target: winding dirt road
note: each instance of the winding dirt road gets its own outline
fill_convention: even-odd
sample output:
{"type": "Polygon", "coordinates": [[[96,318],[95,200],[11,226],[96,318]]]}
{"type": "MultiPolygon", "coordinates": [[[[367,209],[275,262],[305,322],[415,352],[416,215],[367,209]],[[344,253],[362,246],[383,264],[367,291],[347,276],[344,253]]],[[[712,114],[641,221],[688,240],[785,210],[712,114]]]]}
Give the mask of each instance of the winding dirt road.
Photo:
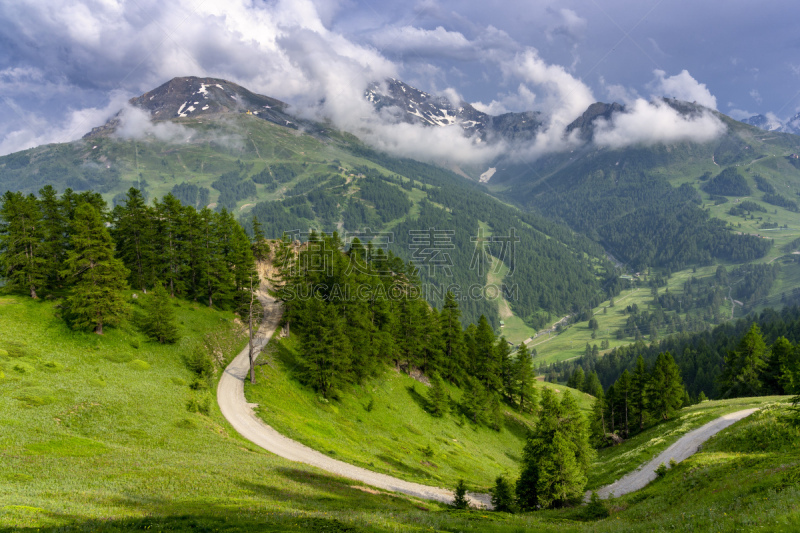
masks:
{"type": "Polygon", "coordinates": [[[704,442],[717,433],[756,411],[758,409],[747,409],[722,416],[686,434],[651,461],[640,468],[611,484],[601,488],[596,491],[600,498],[607,499],[612,495],[619,496],[641,489],[656,478],[655,469],[663,462],[666,466],[672,458],[679,463],[697,452],[704,442]]]}
{"type": "MultiPolygon", "coordinates": [[[[268,451],[286,459],[314,466],[336,475],[359,481],[380,489],[401,493],[420,498],[450,503],[453,499],[453,493],[446,489],[427,486],[402,480],[386,475],[374,472],[334,459],[282,435],[258,418],[253,411],[253,405],[247,403],[244,394],[244,381],[249,371],[249,348],[246,347],[229,365],[224,372],[217,389],[218,404],[223,415],[238,433],[250,441],[268,451]]],[[[268,296],[259,296],[265,310],[265,318],[254,340],[254,346],[257,353],[268,343],[276,329],[281,315],[280,303],[268,296]]],[[[467,494],[473,506],[480,507],[491,507],[489,494],[467,494]]]]}

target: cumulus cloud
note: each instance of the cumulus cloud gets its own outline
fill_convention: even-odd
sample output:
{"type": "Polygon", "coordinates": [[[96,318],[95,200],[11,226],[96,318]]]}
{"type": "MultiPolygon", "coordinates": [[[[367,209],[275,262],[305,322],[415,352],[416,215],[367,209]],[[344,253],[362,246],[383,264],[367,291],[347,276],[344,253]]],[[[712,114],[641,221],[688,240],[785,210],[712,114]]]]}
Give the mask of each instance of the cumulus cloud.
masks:
{"type": "Polygon", "coordinates": [[[587,20],[579,16],[573,9],[562,8],[558,10],[547,9],[555,18],[555,22],[549,26],[546,32],[548,39],[552,40],[554,36],[559,35],[565,36],[572,41],[577,41],[583,38],[587,25],[587,20]]]}
{"type": "Polygon", "coordinates": [[[665,71],[656,69],[654,71],[655,79],[651,85],[654,92],[654,96],[667,96],[690,102],[696,102],[701,105],[716,110],[717,108],[716,97],[713,96],[705,84],[699,82],[691,76],[687,70],[683,70],[678,74],[673,76],[667,77],[665,71]]]}
{"type": "Polygon", "coordinates": [[[426,56],[446,56],[464,59],[475,57],[475,48],[473,43],[460,32],[448,31],[440,25],[433,30],[428,30],[411,26],[404,26],[399,28],[388,28],[373,35],[372,43],[381,50],[426,56]]]}
{"type": "Polygon", "coordinates": [[[647,101],[643,99],[637,99],[634,103],[628,106],[625,112],[614,115],[610,121],[600,120],[595,126],[594,141],[597,145],[615,148],[641,144],[646,145],[687,141],[702,143],[710,141],[725,132],[725,126],[720,120],[708,111],[695,114],[682,114],[662,100],[647,101]]]}
{"type": "Polygon", "coordinates": [[[38,146],[44,144],[57,143],[70,141],[80,137],[96,125],[102,124],[112,116],[124,105],[129,96],[121,91],[113,91],[108,102],[105,106],[70,110],[62,120],[56,122],[42,114],[27,112],[6,98],[5,103],[14,110],[23,126],[6,131],[0,145],[0,155],[6,154],[38,146]]]}

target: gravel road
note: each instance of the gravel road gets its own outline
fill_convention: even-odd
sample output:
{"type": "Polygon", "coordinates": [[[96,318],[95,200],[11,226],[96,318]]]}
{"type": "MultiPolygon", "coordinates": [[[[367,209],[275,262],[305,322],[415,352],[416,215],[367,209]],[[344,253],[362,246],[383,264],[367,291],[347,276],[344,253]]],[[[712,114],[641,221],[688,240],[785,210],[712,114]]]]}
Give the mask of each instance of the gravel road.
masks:
{"type": "MultiPolygon", "coordinates": [[[[258,418],[253,411],[253,405],[247,403],[244,394],[244,382],[249,370],[249,350],[247,346],[230,364],[225,370],[218,386],[217,394],[220,411],[238,433],[250,441],[268,451],[286,459],[311,465],[336,475],[360,481],[376,488],[397,492],[420,498],[450,503],[453,499],[453,493],[446,489],[427,486],[402,480],[386,475],[374,472],[334,459],[282,435],[258,418]]],[[[257,340],[253,342],[258,351],[268,342],[277,327],[281,314],[280,304],[269,296],[261,296],[261,300],[265,310],[265,318],[259,330],[257,340]]],[[[467,494],[473,506],[491,507],[489,494],[467,494]]]]}
{"type": "Polygon", "coordinates": [[[656,478],[655,469],[662,463],[668,465],[670,459],[680,462],[697,452],[702,444],[712,436],[736,422],[748,416],[758,409],[748,409],[724,415],[688,433],[682,437],[654,459],[639,469],[625,476],[614,483],[598,489],[597,493],[600,498],[607,499],[610,495],[619,496],[641,489],[656,478]]]}

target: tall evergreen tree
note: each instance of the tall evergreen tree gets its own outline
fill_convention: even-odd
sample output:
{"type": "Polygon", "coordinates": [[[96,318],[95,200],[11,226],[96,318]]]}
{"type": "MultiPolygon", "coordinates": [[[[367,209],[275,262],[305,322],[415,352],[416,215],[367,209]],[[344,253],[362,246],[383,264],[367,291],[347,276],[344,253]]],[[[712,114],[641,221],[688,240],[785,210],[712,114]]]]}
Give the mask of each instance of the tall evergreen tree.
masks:
{"type": "Polygon", "coordinates": [[[25,196],[19,192],[13,193],[9,191],[3,195],[0,210],[0,273],[7,281],[9,288],[29,294],[31,298],[38,299],[38,294],[46,285],[48,271],[46,253],[43,243],[44,234],[41,213],[36,199],[34,195],[25,196]]]}
{"type": "Polygon", "coordinates": [[[530,354],[527,347],[523,341],[520,345],[514,365],[513,371],[516,384],[516,394],[518,398],[519,409],[524,412],[535,411],[537,403],[537,390],[535,387],[535,374],[533,370],[530,354]]]}
{"type": "Polygon", "coordinates": [[[629,423],[630,399],[632,387],[632,379],[626,368],[623,372],[618,380],[616,389],[618,393],[621,404],[621,409],[620,413],[624,424],[624,430],[626,438],[628,438],[630,434],[629,423]]]}
{"type": "Polygon", "coordinates": [[[254,215],[252,220],[253,234],[251,249],[255,260],[260,261],[264,261],[269,257],[270,249],[269,245],[265,237],[262,226],[257,217],[254,215]]]}
{"type": "Polygon", "coordinates": [[[440,313],[441,331],[443,346],[443,368],[446,376],[453,381],[460,381],[460,377],[464,370],[465,363],[463,356],[465,349],[463,341],[463,332],[460,320],[461,314],[454,296],[449,290],[445,296],[442,312],[440,313]]]}
{"type": "Polygon", "coordinates": [[[519,506],[526,510],[559,507],[580,499],[587,481],[586,474],[594,453],[588,442],[589,436],[585,421],[572,395],[566,392],[560,404],[551,389],[544,389],[536,425],[529,433],[523,453],[523,459],[520,477],[516,485],[516,490],[519,506]]]}
{"type": "Polygon", "coordinates": [[[171,194],[167,194],[161,201],[155,200],[156,224],[156,244],[159,254],[161,269],[158,276],[159,281],[163,281],[171,297],[183,293],[183,267],[185,262],[183,245],[182,222],[183,206],[180,201],[171,194]]]}
{"type": "Polygon", "coordinates": [[[643,358],[640,354],[637,359],[631,385],[631,401],[634,414],[638,422],[639,430],[643,430],[647,411],[647,393],[650,377],[643,358]]]}
{"type": "Polygon", "coordinates": [[[578,366],[575,370],[570,378],[567,383],[567,386],[579,391],[583,391],[585,384],[585,375],[584,371],[582,367],[578,366]]]}
{"type": "Polygon", "coordinates": [[[438,373],[434,372],[429,376],[430,386],[428,393],[428,403],[431,414],[436,417],[441,417],[446,413],[448,405],[448,396],[441,379],[438,374],[438,373]]]}
{"type": "Polygon", "coordinates": [[[62,275],[72,287],[66,301],[74,326],[80,328],[92,327],[97,334],[102,334],[104,325],[112,325],[119,322],[126,312],[126,307],[123,291],[128,288],[126,280],[129,273],[122,262],[114,256],[113,242],[100,215],[94,207],[87,203],[81,203],[75,209],[70,231],[70,247],[62,275]]]}
{"type": "Polygon", "coordinates": [[[44,256],[47,262],[47,270],[48,286],[57,287],[61,283],[60,273],[68,248],[68,221],[65,215],[62,203],[59,199],[56,191],[50,184],[39,190],[39,203],[42,216],[43,241],[42,246],[44,256]]]}
{"type": "Polygon", "coordinates": [[[156,221],[151,209],[146,204],[142,194],[138,189],[130,188],[126,195],[125,202],[117,205],[112,212],[112,228],[111,233],[116,244],[117,255],[131,272],[129,281],[132,287],[146,292],[148,288],[152,287],[157,283],[155,271],[160,260],[160,256],[155,247],[157,240],[154,225],[156,221]]]}
{"type": "Polygon", "coordinates": [[[500,337],[495,344],[496,363],[499,373],[500,392],[508,402],[512,402],[516,392],[516,382],[514,372],[514,366],[511,357],[511,352],[509,344],[504,337],[500,337]]]}
{"type": "Polygon", "coordinates": [[[721,380],[725,397],[748,396],[757,396],[761,391],[762,387],[761,372],[766,366],[765,358],[766,352],[766,346],[759,328],[754,322],[749,331],[741,340],[736,350],[729,352],[725,358],[725,365],[721,380]]]}
{"type": "Polygon", "coordinates": [[[144,300],[143,305],[146,314],[142,317],[142,328],[147,335],[161,344],[174,344],[180,337],[173,307],[168,294],[161,284],[157,284],[149,296],[144,300]]]}
{"type": "Polygon", "coordinates": [[[325,397],[336,397],[343,384],[348,381],[351,346],[349,340],[344,332],[342,321],[337,314],[333,305],[312,297],[306,312],[305,323],[305,333],[302,344],[303,360],[303,380],[321,393],[325,397]]]}
{"type": "Polygon", "coordinates": [[[659,354],[654,365],[650,385],[651,396],[649,404],[654,416],[666,421],[676,411],[682,407],[684,395],[684,388],[680,370],[669,352],[664,352],[659,354]]]}

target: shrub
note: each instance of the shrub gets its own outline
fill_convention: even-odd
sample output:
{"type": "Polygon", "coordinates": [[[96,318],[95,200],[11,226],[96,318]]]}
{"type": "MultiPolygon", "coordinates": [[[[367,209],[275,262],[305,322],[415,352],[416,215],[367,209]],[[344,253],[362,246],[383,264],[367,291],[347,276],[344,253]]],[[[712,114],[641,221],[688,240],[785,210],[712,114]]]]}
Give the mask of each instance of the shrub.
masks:
{"type": "Polygon", "coordinates": [[[513,513],[515,509],[515,503],[513,495],[513,489],[503,476],[497,477],[495,486],[492,490],[492,496],[491,501],[495,511],[513,513]]]}
{"type": "Polygon", "coordinates": [[[655,473],[658,479],[662,478],[666,475],[668,470],[667,466],[663,463],[662,463],[656,468],[655,473]]]}
{"type": "Polygon", "coordinates": [[[591,520],[597,520],[607,518],[610,514],[610,513],[604,502],[600,499],[596,492],[593,491],[591,495],[590,500],[585,509],[584,514],[585,517],[591,520]]]}
{"type": "Polygon", "coordinates": [[[457,509],[469,509],[469,503],[466,497],[466,486],[462,478],[457,483],[454,493],[453,507],[457,509]]]}

